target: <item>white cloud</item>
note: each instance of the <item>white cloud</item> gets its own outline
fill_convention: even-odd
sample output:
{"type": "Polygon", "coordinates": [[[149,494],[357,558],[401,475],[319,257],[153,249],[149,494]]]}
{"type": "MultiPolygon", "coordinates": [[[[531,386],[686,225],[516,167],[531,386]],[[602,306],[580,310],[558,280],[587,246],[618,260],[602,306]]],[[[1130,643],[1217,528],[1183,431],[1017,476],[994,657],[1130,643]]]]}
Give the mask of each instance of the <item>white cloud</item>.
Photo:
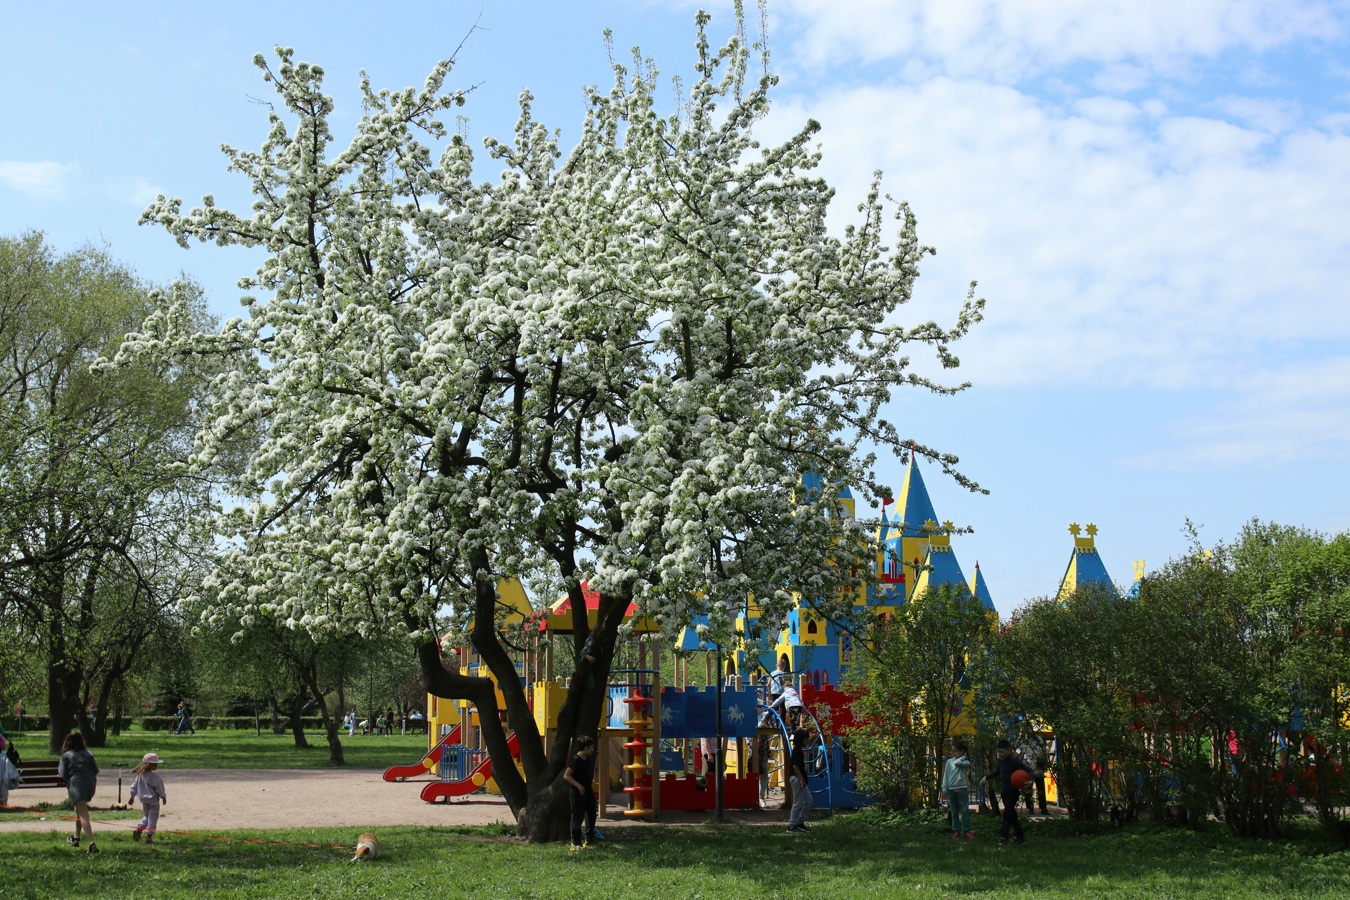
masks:
{"type": "Polygon", "coordinates": [[[778,106],[772,125],[788,129],[809,115],[823,121],[824,175],[839,188],[841,215],[863,195],[874,167],[887,171],[886,190],[911,202],[919,218],[921,238],[941,252],[925,265],[914,314],[941,316],[972,278],[990,302],[986,321],[961,348],[964,376],[986,384],[1044,384],[1069,379],[1110,386],[1194,387],[1221,384],[1259,364],[1262,349],[1284,341],[1350,340],[1350,318],[1326,316],[1328,304],[1342,305],[1344,297],[1327,297],[1327,285],[1350,285],[1350,137],[1306,128],[1278,136],[1215,119],[1170,115],[1158,104],[1138,105],[1109,96],[1082,99],[1067,109],[1003,86],[941,78],[924,84],[828,90],[778,106]]]}
{"type": "Polygon", "coordinates": [[[47,161],[33,162],[11,161],[0,161],[0,185],[36,200],[60,200],[67,195],[71,182],[78,172],[78,164],[47,161]]]}
{"type": "Polygon", "coordinates": [[[129,177],[105,184],[103,191],[106,195],[117,201],[136,207],[138,211],[145,208],[161,194],[167,195],[171,192],[143,177],[129,177]]]}
{"type": "Polygon", "coordinates": [[[1217,98],[1214,102],[1215,108],[1229,119],[1258,130],[1274,134],[1290,130],[1301,120],[1301,114],[1297,102],[1275,99],[1260,99],[1229,95],[1217,98]]]}
{"type": "Polygon", "coordinates": [[[1236,468],[1257,465],[1284,465],[1301,461],[1342,461],[1350,451],[1350,420],[1345,407],[1350,395],[1350,355],[1320,359],[1295,361],[1282,366],[1266,367],[1232,383],[1229,396],[1211,409],[1192,412],[1187,419],[1170,423],[1167,430],[1177,446],[1163,448],[1157,453],[1124,461],[1130,466],[1184,470],[1200,468],[1236,468]]]}
{"type": "Polygon", "coordinates": [[[934,61],[946,74],[959,75],[977,74],[1012,83],[1050,67],[1081,61],[1110,64],[1132,61],[1167,70],[1188,57],[1212,57],[1233,47],[1261,51],[1300,38],[1326,39],[1341,33],[1343,7],[1321,0],[1013,0],[789,0],[773,7],[790,25],[800,27],[802,35],[794,51],[808,64],[837,66],[844,58],[872,62],[918,56],[934,61]]]}

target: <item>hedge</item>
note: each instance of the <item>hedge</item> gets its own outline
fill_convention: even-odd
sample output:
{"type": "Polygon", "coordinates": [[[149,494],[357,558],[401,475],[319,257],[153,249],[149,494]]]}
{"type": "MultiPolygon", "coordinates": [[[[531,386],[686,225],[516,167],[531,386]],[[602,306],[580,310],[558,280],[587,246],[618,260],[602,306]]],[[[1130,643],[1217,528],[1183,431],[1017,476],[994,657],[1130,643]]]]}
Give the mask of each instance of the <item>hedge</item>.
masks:
{"type": "MultiPolygon", "coordinates": [[[[254,730],[255,724],[260,723],[264,729],[271,729],[271,716],[265,716],[257,720],[252,716],[195,716],[191,718],[195,730],[254,730]]],[[[170,731],[176,729],[179,720],[177,716],[146,716],[140,720],[142,730],[147,732],[170,731]]],[[[308,730],[322,730],[322,721],[320,717],[302,717],[302,727],[308,730]]]]}
{"type": "MultiPolygon", "coordinates": [[[[25,714],[22,719],[24,732],[48,732],[50,725],[50,719],[48,715],[31,715],[25,714]]],[[[0,724],[7,733],[17,733],[19,723],[17,718],[13,716],[2,716],[0,720],[0,724]]],[[[126,730],[132,726],[134,720],[129,716],[122,716],[121,721],[121,727],[126,730]]],[[[110,718],[107,724],[110,732],[113,726],[113,722],[110,718]]]]}
{"type": "MultiPolygon", "coordinates": [[[[30,715],[25,713],[22,718],[24,731],[46,732],[49,728],[50,722],[48,715],[30,715]]],[[[17,718],[12,716],[0,716],[0,723],[7,733],[17,732],[19,723],[17,718]]]]}

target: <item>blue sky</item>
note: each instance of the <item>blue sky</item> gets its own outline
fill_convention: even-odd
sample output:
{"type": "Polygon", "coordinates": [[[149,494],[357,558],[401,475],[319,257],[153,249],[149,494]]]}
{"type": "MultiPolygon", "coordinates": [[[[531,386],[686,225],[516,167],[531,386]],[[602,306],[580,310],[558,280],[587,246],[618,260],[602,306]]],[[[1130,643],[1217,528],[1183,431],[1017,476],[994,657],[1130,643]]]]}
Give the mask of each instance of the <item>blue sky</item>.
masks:
{"type": "MultiPolygon", "coordinates": [[[[961,456],[964,470],[992,492],[971,496],[933,471],[924,472],[938,515],[975,530],[953,542],[968,575],[978,559],[1000,611],[1055,590],[1072,548],[1068,524],[1095,522],[1103,561],[1117,581],[1128,581],[1135,558],[1156,566],[1186,549],[1180,528],[1189,516],[1209,542],[1231,538],[1250,517],[1338,532],[1350,528],[1350,312],[1350,1],[1336,0],[772,0],[768,39],[781,85],[763,137],[783,137],[815,117],[841,228],[878,167],[887,192],[913,205],[923,241],[936,247],[903,320],[948,319],[973,278],[989,304],[986,322],[958,349],[971,390],[955,399],[897,395],[890,418],[922,441],[961,456]]],[[[155,282],[188,272],[202,282],[218,315],[238,313],[236,280],[255,265],[244,251],[197,246],[184,252],[164,233],[135,223],[156,193],[247,207],[245,187],[225,172],[220,143],[253,149],[264,139],[267,90],[250,59],[280,43],[325,68],[339,128],[355,120],[359,69],[381,87],[415,85],[467,36],[451,85],[478,85],[463,111],[471,140],[510,133],[521,88],[536,94],[535,116],[573,136],[584,109],[581,86],[609,81],[602,30],[613,28],[617,53],[638,44],[666,75],[687,74],[692,56],[694,3],[495,1],[430,3],[243,3],[19,4],[7,11],[0,127],[0,234],[40,228],[63,250],[94,241],[155,282]]],[[[732,28],[731,3],[708,1],[719,39],[732,28]]],[[[882,474],[898,484],[900,465],[883,462],[882,474]]]]}

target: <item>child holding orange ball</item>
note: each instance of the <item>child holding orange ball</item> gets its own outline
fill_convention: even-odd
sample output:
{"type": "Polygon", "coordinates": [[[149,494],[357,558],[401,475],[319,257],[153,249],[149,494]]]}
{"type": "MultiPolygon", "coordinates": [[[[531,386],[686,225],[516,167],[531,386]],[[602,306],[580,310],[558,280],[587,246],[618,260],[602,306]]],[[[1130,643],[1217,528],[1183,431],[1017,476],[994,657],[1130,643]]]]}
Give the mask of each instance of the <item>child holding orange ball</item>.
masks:
{"type": "MultiPolygon", "coordinates": [[[[1017,844],[1026,843],[1017,810],[1017,802],[1021,789],[1034,774],[1030,768],[1015,754],[1009,741],[1005,739],[999,741],[996,748],[998,759],[995,773],[999,781],[1001,798],[1003,803],[1002,818],[999,833],[999,846],[1008,845],[1009,831],[1013,832],[1017,844]],[[1020,777],[1014,777],[1019,772],[1024,774],[1020,777]]],[[[986,784],[991,776],[987,775],[981,781],[986,784]]]]}

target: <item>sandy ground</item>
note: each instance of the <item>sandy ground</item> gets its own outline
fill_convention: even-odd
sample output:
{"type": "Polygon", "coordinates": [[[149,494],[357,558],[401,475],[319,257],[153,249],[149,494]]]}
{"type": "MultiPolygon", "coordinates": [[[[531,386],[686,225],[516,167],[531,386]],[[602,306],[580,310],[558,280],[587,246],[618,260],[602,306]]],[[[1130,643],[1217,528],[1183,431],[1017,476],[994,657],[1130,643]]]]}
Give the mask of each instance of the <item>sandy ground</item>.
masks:
{"type": "MultiPolygon", "coordinates": [[[[211,833],[236,829],[270,829],[318,826],[351,828],[357,832],[388,825],[479,825],[514,821],[505,803],[496,795],[477,794],[451,802],[426,803],[418,796],[426,780],[391,783],[383,781],[380,770],[178,770],[168,767],[161,769],[169,799],[162,809],[158,828],[166,832],[211,833]]],[[[138,821],[135,817],[106,820],[107,811],[118,799],[117,775],[106,771],[101,774],[91,811],[96,836],[110,831],[128,834],[138,821]]],[[[58,830],[64,833],[72,828],[66,810],[36,814],[0,809],[0,832],[58,830]]],[[[11,792],[9,806],[24,808],[34,804],[64,801],[65,789],[18,789],[11,792]]],[[[734,811],[730,817],[748,824],[783,824],[786,820],[786,810],[773,809],[764,811],[734,811]]],[[[710,813],[662,813],[659,824],[695,824],[707,821],[710,813]]],[[[604,827],[642,827],[650,823],[626,818],[611,804],[604,827]]],[[[125,801],[132,775],[123,773],[123,797],[125,801]]]]}

